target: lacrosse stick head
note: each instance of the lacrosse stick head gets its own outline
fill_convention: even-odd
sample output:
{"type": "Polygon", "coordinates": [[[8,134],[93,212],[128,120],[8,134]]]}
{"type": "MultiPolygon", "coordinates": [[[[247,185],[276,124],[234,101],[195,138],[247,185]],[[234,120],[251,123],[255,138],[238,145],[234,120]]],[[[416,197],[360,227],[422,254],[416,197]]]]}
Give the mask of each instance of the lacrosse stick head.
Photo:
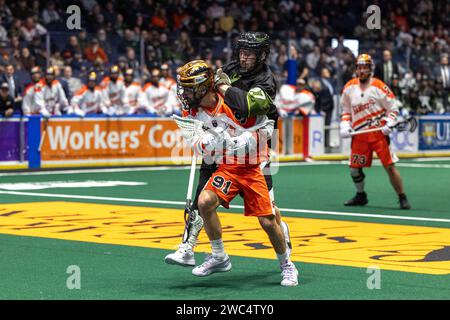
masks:
{"type": "Polygon", "coordinates": [[[195,119],[189,118],[183,118],[173,114],[172,118],[176,123],[180,130],[184,138],[189,141],[194,138],[203,136],[207,132],[219,137],[220,134],[206,126],[203,122],[195,119]]]}
{"type": "Polygon", "coordinates": [[[416,129],[418,124],[416,118],[414,117],[409,117],[411,118],[407,118],[405,121],[398,123],[396,127],[398,131],[405,131],[414,132],[416,129]]]}

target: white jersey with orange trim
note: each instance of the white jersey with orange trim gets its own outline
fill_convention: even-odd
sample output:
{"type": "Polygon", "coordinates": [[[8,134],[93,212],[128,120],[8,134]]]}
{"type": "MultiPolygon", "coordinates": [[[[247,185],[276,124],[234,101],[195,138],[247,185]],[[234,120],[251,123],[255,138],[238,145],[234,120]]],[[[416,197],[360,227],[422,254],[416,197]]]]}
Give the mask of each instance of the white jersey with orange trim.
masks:
{"type": "Polygon", "coordinates": [[[40,113],[36,105],[35,97],[36,95],[36,83],[31,83],[25,86],[23,98],[22,103],[22,110],[24,115],[28,115],[40,113]]]}
{"type": "Polygon", "coordinates": [[[172,78],[170,77],[166,77],[168,78],[161,78],[160,83],[164,85],[169,91],[168,98],[168,104],[174,113],[181,114],[182,106],[181,102],[178,97],[177,92],[177,85],[176,81],[172,78]]]}
{"type": "Polygon", "coordinates": [[[76,113],[77,110],[81,110],[85,114],[92,114],[99,113],[103,111],[105,106],[103,102],[102,90],[99,86],[95,86],[94,90],[89,89],[87,85],[85,85],[77,91],[73,97],[71,102],[72,112],[76,113]]]}
{"type": "Polygon", "coordinates": [[[125,90],[123,104],[123,113],[126,114],[131,114],[135,113],[137,108],[138,108],[138,100],[141,93],[141,85],[137,82],[133,82],[127,85],[125,82],[125,90]]]}
{"type": "Polygon", "coordinates": [[[54,115],[61,115],[61,110],[65,110],[69,106],[67,98],[61,84],[58,80],[54,80],[49,84],[44,80],[46,79],[41,79],[35,86],[35,100],[37,109],[39,113],[45,116],[54,115]]]}
{"type": "Polygon", "coordinates": [[[314,111],[315,99],[314,94],[307,90],[297,91],[296,85],[284,84],[280,88],[280,90],[275,100],[275,104],[281,112],[292,113],[299,111],[303,114],[308,114],[314,111]]]}
{"type": "Polygon", "coordinates": [[[347,82],[343,89],[341,96],[341,104],[342,108],[341,121],[349,121],[354,130],[366,129],[380,126],[380,120],[385,117],[389,117],[396,121],[399,110],[395,102],[395,96],[386,84],[377,78],[373,78],[369,79],[369,84],[363,89],[357,77],[347,82]]]}
{"type": "MultiPolygon", "coordinates": [[[[265,123],[269,123],[269,118],[265,115],[260,115],[253,117],[247,118],[245,122],[243,123],[236,118],[232,110],[224,101],[223,97],[218,93],[218,99],[215,107],[210,109],[202,108],[195,109],[188,112],[184,110],[182,111],[183,117],[194,118],[203,122],[208,127],[216,131],[219,127],[223,131],[227,131],[230,137],[236,137],[240,135],[244,132],[241,128],[250,129],[255,126],[265,123]]],[[[249,156],[254,163],[251,164],[259,164],[268,160],[268,151],[267,140],[272,134],[273,130],[273,126],[268,126],[260,130],[262,134],[255,139],[263,138],[266,141],[259,141],[258,146],[259,149],[253,155],[246,154],[244,159],[240,159],[238,163],[241,164],[249,163],[249,156]]],[[[207,160],[207,158],[211,159],[211,155],[205,154],[200,138],[199,140],[191,142],[194,150],[197,154],[202,154],[207,160]]],[[[256,129],[253,134],[256,138],[257,134],[256,129]]],[[[214,161],[217,162],[217,154],[214,161]]]]}
{"type": "Polygon", "coordinates": [[[105,104],[108,109],[110,114],[115,114],[120,111],[122,107],[125,93],[125,89],[124,82],[122,77],[118,77],[116,81],[112,81],[110,77],[106,75],[103,79],[100,84],[103,94],[105,100],[105,104]]]}
{"type": "Polygon", "coordinates": [[[151,83],[146,83],[143,87],[141,91],[142,94],[139,97],[139,102],[138,100],[139,107],[144,109],[148,112],[152,113],[156,113],[160,115],[172,115],[172,107],[169,103],[168,96],[169,98],[169,90],[163,85],[159,83],[157,87],[151,83]]]}

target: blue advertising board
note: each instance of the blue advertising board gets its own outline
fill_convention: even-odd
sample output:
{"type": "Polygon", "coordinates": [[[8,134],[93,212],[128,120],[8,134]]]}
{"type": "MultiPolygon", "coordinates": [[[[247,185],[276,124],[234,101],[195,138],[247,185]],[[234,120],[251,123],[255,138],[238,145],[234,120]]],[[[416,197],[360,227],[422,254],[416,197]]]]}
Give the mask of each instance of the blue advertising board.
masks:
{"type": "Polygon", "coordinates": [[[424,116],[420,118],[419,127],[419,150],[446,150],[450,149],[450,115],[448,116],[424,116]]]}

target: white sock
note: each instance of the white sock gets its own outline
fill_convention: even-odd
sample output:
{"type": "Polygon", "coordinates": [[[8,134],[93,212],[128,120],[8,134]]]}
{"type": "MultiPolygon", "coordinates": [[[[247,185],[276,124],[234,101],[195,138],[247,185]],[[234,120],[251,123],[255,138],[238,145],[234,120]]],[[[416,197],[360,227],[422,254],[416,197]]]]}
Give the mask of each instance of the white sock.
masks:
{"type": "Polygon", "coordinates": [[[358,193],[360,193],[364,192],[364,189],[365,183],[363,180],[362,182],[354,183],[358,193]]]}
{"type": "Polygon", "coordinates": [[[289,255],[288,254],[286,250],[284,254],[278,254],[277,252],[277,257],[280,263],[280,265],[284,264],[289,261],[290,261],[289,255]]]}
{"type": "Polygon", "coordinates": [[[224,248],[224,245],[222,239],[216,239],[218,240],[214,240],[210,241],[212,249],[212,254],[215,258],[224,259],[226,255],[224,248]]]}

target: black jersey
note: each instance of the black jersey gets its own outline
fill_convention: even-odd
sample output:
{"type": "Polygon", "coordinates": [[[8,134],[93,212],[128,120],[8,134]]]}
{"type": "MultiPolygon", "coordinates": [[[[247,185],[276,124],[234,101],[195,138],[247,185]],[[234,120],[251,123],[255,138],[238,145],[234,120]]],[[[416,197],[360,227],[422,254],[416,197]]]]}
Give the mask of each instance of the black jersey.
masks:
{"type": "Polygon", "coordinates": [[[240,66],[238,61],[234,60],[227,64],[221,69],[230,77],[232,87],[226,90],[225,98],[225,102],[229,107],[235,111],[235,115],[238,120],[245,122],[246,117],[265,114],[269,117],[268,118],[275,121],[275,127],[277,123],[278,113],[274,101],[277,91],[277,84],[274,75],[268,66],[264,64],[260,71],[244,76],[239,73],[240,66]]]}

